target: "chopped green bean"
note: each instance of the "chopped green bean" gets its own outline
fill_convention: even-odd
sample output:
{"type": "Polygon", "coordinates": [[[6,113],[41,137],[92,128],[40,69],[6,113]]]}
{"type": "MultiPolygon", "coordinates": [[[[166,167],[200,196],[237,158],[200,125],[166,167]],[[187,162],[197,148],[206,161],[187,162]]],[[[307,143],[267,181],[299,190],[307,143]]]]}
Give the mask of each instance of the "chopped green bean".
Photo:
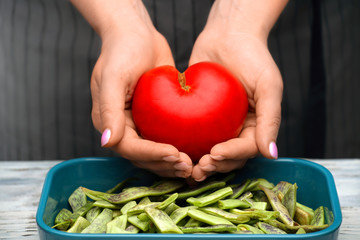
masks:
{"type": "Polygon", "coordinates": [[[238,199],[225,199],[223,200],[219,200],[218,202],[218,206],[220,209],[224,209],[241,208],[249,208],[251,206],[248,202],[238,199]]]}
{"type": "Polygon", "coordinates": [[[94,207],[90,209],[86,214],[86,218],[90,223],[101,213],[102,209],[99,207],[94,207]]]}
{"type": "Polygon", "coordinates": [[[80,217],[77,218],[77,219],[70,229],[67,230],[67,232],[72,233],[81,233],[84,229],[90,225],[90,222],[84,218],[80,216],[80,217]]]}
{"type": "Polygon", "coordinates": [[[259,222],[256,224],[264,233],[269,234],[287,234],[286,232],[269,224],[263,222],[259,222]]]}
{"type": "Polygon", "coordinates": [[[106,231],[106,224],[112,220],[112,216],[113,214],[111,209],[104,209],[93,221],[90,225],[85,228],[81,233],[105,233],[106,231]]]}
{"type": "Polygon", "coordinates": [[[198,207],[202,207],[215,203],[219,200],[224,198],[232,194],[233,193],[231,187],[226,187],[221,189],[220,189],[206,196],[198,198],[191,197],[187,199],[187,202],[198,207]]]}
{"type": "Polygon", "coordinates": [[[202,222],[206,223],[210,225],[224,224],[229,225],[233,225],[230,221],[222,217],[219,217],[214,215],[208,214],[203,211],[195,209],[189,209],[188,212],[188,214],[190,217],[202,222]]]}
{"type": "Polygon", "coordinates": [[[180,234],[183,233],[180,229],[171,219],[165,212],[159,209],[153,208],[146,208],[145,211],[148,215],[151,220],[155,225],[160,232],[163,233],[176,233],[180,234]]]}
{"type": "Polygon", "coordinates": [[[282,204],[279,199],[273,191],[261,185],[260,184],[260,188],[264,191],[268,198],[270,203],[274,210],[278,211],[280,215],[279,218],[286,224],[292,226],[294,226],[294,222],[285,206],[283,205],[282,204]]]}
{"type": "Polygon", "coordinates": [[[315,211],[314,216],[311,222],[311,225],[317,226],[324,225],[325,223],[325,217],[324,208],[325,207],[322,206],[318,207],[315,211]]]}
{"type": "Polygon", "coordinates": [[[232,188],[233,190],[233,194],[229,197],[232,199],[238,198],[240,195],[244,193],[244,192],[247,188],[251,181],[252,180],[248,179],[244,181],[240,186],[233,188],[232,188]]]}
{"type": "Polygon", "coordinates": [[[217,225],[215,225],[203,227],[180,227],[180,228],[183,232],[184,233],[209,233],[217,232],[215,233],[224,232],[235,232],[237,229],[237,227],[233,225],[219,224],[217,225]]]}
{"type": "Polygon", "coordinates": [[[226,185],[226,182],[224,181],[209,181],[211,182],[207,182],[203,183],[196,187],[183,192],[180,192],[178,196],[178,199],[185,199],[191,197],[197,196],[209,190],[217,189],[222,188],[226,185]]]}
{"type": "Polygon", "coordinates": [[[85,194],[84,193],[81,189],[81,187],[79,187],[72,193],[68,199],[68,201],[71,207],[73,212],[74,212],[83,206],[87,203],[87,199],[85,194]]]}

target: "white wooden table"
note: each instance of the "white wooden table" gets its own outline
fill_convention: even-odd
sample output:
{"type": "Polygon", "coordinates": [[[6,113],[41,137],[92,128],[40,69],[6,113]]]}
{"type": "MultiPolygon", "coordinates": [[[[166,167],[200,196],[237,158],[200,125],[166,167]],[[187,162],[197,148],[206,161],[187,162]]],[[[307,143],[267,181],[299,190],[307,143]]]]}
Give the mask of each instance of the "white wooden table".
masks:
{"type": "MultiPolygon", "coordinates": [[[[0,161],[0,239],[39,239],[35,217],[44,180],[49,169],[61,161],[0,161]]],[[[336,160],[313,160],[324,166],[330,170],[334,177],[341,205],[343,217],[343,221],[340,229],[339,240],[353,240],[360,239],[360,159],[340,159],[336,160]]]]}

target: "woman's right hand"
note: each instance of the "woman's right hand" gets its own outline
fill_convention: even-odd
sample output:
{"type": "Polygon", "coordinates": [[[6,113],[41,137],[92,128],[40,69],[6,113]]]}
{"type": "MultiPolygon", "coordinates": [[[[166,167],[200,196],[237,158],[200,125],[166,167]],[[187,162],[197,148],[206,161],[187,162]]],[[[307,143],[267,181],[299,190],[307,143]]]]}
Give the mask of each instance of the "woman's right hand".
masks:
{"type": "Polygon", "coordinates": [[[190,177],[192,169],[192,161],[186,154],[180,152],[172,145],[157,143],[143,139],[138,134],[131,115],[131,100],[137,82],[141,75],[152,68],[163,65],[170,65],[174,66],[174,62],[169,45],[164,37],[154,27],[143,3],[139,0],[130,0],[118,1],[114,0],[100,1],[73,0],[73,3],[84,16],[101,37],[102,43],[101,53],[94,68],[91,79],[92,109],[92,118],[95,128],[102,133],[101,146],[110,147],[115,151],[132,162],[135,166],[147,169],[161,176],[172,177],[190,177]]]}

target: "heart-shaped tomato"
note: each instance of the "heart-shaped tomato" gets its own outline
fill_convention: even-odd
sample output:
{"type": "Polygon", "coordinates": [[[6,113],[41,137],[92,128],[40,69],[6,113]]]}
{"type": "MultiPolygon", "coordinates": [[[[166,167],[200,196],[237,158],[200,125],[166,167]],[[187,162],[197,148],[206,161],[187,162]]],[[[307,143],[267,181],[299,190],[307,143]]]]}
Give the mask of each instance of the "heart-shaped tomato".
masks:
{"type": "Polygon", "coordinates": [[[172,144],[180,151],[188,154],[194,163],[198,162],[203,155],[210,153],[211,148],[216,144],[237,137],[241,130],[248,111],[248,103],[246,91],[240,81],[233,76],[229,71],[219,64],[208,62],[200,62],[189,67],[184,73],[180,73],[177,69],[171,66],[163,66],[155,68],[142,75],[138,82],[133,96],[132,107],[133,118],[136,126],[142,137],[156,142],[172,144]]]}

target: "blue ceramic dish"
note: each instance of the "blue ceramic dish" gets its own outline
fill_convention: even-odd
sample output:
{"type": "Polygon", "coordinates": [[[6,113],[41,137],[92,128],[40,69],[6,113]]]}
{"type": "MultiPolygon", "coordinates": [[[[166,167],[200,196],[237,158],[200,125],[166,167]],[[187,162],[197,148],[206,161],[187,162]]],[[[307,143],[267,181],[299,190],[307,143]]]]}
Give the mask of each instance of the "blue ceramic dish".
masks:
{"type": "Polygon", "coordinates": [[[68,208],[67,200],[70,195],[77,187],[82,186],[95,190],[104,191],[112,187],[123,179],[136,176],[140,180],[133,185],[150,185],[157,177],[149,172],[133,167],[129,161],[121,158],[81,158],[65,161],[53,167],[48,173],[44,183],[36,217],[40,239],[45,240],[66,239],[70,240],[87,239],[141,239],[154,240],[165,239],[169,240],[212,239],[260,239],[264,240],[275,239],[301,239],[324,240],[334,240],[338,238],[338,233],[342,220],[340,205],[333,177],[329,171],[322,166],[307,160],[283,158],[276,160],[271,160],[263,158],[257,158],[249,160],[244,168],[236,172],[236,177],[233,182],[239,182],[248,178],[265,178],[274,184],[283,180],[298,184],[298,201],[314,209],[321,205],[326,207],[334,213],[334,223],[323,231],[299,235],[250,235],[228,234],[127,234],[83,234],[67,233],[51,228],[56,215],[61,208],[68,208]]]}

